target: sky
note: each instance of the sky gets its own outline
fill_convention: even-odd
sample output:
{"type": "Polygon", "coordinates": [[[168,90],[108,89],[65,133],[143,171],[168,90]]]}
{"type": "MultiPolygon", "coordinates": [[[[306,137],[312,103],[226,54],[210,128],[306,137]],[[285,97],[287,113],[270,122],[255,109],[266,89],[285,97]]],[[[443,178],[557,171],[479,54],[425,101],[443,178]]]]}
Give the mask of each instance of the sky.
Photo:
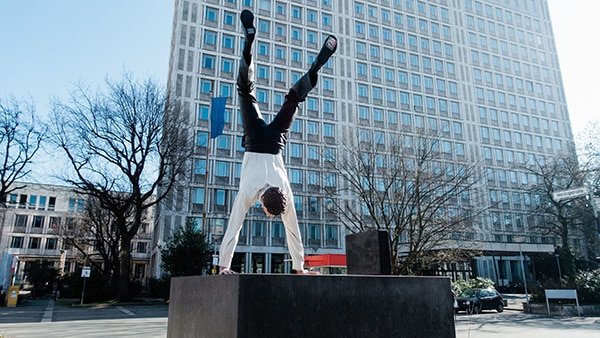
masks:
{"type": "MultiPolygon", "coordinates": [[[[173,13],[173,0],[0,0],[0,99],[12,94],[19,99],[31,97],[36,106],[38,114],[47,115],[51,96],[66,99],[69,93],[80,82],[93,88],[102,88],[105,79],[121,80],[124,71],[131,72],[136,79],[154,78],[166,86],[173,13]]],[[[600,11],[600,0],[548,0],[573,130],[575,134],[583,130],[587,122],[593,120],[598,121],[600,114],[594,103],[599,90],[600,66],[596,56],[599,28],[597,15],[600,11]]]]}

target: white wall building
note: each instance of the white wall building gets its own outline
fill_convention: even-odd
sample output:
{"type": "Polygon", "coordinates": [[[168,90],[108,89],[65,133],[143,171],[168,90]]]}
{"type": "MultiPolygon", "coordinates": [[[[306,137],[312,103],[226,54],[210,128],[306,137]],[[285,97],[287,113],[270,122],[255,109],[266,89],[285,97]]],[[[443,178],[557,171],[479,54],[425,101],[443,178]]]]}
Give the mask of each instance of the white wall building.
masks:
{"type": "MultiPolygon", "coordinates": [[[[82,220],[85,202],[84,197],[75,193],[72,188],[64,186],[17,182],[18,186],[26,186],[8,195],[5,204],[0,210],[0,249],[4,258],[0,261],[9,263],[11,257],[18,257],[18,264],[16,268],[16,284],[23,282],[24,272],[27,262],[46,260],[53,263],[60,273],[80,273],[81,267],[85,262],[84,255],[67,243],[64,237],[66,232],[70,231],[82,220]]],[[[132,245],[132,278],[145,284],[149,275],[148,268],[150,257],[154,210],[149,210],[144,224],[134,239],[132,245]]],[[[2,266],[1,274],[6,278],[0,282],[6,289],[8,277],[7,270],[9,266],[2,266]]],[[[96,260],[93,249],[89,248],[86,253],[92,259],[96,260]]]]}

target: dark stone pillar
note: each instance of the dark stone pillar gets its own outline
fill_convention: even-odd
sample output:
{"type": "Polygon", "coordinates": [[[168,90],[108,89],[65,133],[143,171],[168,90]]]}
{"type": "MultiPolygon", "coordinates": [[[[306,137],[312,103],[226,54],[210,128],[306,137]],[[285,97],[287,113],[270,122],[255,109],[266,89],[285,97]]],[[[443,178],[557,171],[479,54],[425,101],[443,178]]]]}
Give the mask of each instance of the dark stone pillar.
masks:
{"type": "Polygon", "coordinates": [[[391,267],[390,248],[388,233],[387,231],[373,230],[346,235],[345,240],[346,244],[347,274],[366,275],[392,275],[391,267]]]}
{"type": "Polygon", "coordinates": [[[360,276],[338,275],[321,275],[317,276],[262,274],[241,274],[237,275],[180,277],[172,279],[170,298],[167,336],[171,338],[188,337],[336,337],[413,337],[417,338],[438,337],[451,338],[455,337],[450,279],[442,277],[360,276]]]}

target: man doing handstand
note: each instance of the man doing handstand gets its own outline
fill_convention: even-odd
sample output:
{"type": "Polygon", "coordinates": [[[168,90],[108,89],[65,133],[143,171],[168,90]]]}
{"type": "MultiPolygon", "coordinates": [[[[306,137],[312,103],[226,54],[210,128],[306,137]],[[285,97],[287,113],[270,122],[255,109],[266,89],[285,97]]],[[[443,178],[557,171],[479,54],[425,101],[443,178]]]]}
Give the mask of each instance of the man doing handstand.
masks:
{"type": "Polygon", "coordinates": [[[226,230],[220,248],[219,262],[221,274],[235,274],[230,268],[232,259],[246,213],[257,200],[261,202],[264,212],[270,217],[281,215],[286,233],[287,243],[292,261],[292,269],[301,274],[310,273],[304,269],[304,251],[291,189],[281,153],[287,141],[287,134],[293,122],[299,103],[304,101],[317,82],[317,73],[335,51],[337,47],[337,40],[333,35],[328,36],[320,52],[308,71],[294,85],[289,91],[281,108],[271,123],[267,124],[261,115],[255,95],[255,78],[251,50],[255,35],[254,17],[251,11],[243,10],[240,17],[245,36],[245,43],[240,61],[237,82],[240,108],[244,131],[242,144],[245,148],[242,164],[239,191],[234,202],[226,230]]]}

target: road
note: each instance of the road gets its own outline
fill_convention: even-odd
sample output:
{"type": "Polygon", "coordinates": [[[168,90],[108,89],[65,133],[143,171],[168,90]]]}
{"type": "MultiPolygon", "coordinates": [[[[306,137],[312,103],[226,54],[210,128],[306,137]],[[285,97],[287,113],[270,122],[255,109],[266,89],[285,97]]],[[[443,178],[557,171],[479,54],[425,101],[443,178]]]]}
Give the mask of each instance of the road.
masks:
{"type": "MultiPolygon", "coordinates": [[[[128,304],[117,306],[71,307],[67,302],[48,300],[29,300],[24,304],[10,308],[0,307],[0,338],[35,338],[40,337],[59,338],[77,337],[88,338],[111,337],[166,337],[167,329],[168,308],[166,304],[128,304]]],[[[525,314],[515,306],[509,306],[502,314],[491,311],[485,311],[477,315],[469,315],[462,313],[455,316],[456,338],[511,338],[524,337],[531,338],[600,337],[600,317],[563,317],[529,314],[525,314]]]]}
{"type": "Polygon", "coordinates": [[[64,338],[73,337],[166,337],[167,329],[168,308],[166,304],[137,303],[115,306],[70,307],[71,302],[48,300],[29,300],[23,304],[10,308],[4,307],[0,308],[0,338],[60,337],[64,338]]]}

